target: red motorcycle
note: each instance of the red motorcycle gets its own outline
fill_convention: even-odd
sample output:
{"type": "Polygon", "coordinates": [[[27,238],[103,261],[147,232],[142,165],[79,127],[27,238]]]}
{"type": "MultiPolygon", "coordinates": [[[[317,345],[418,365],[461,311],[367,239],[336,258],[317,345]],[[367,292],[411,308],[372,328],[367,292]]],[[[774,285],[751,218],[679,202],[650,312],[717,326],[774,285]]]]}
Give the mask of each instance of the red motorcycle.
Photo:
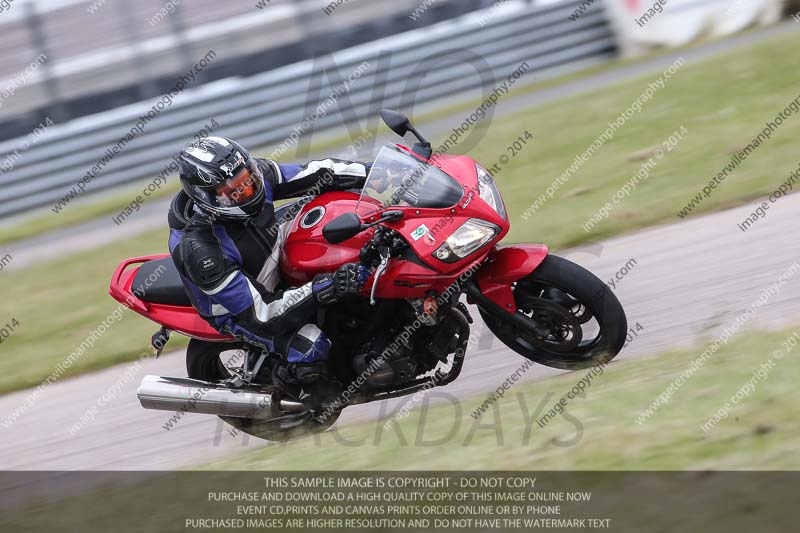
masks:
{"type": "Polygon", "coordinates": [[[173,330],[191,338],[186,355],[188,378],[146,376],[137,392],[143,408],[217,415],[243,432],[277,441],[331,426],[345,406],[412,394],[420,390],[452,383],[461,372],[470,335],[471,313],[461,298],[474,305],[491,332],[508,347],[531,361],[555,368],[574,370],[608,362],[622,349],[627,329],[626,316],[618,300],[600,279],[578,265],[550,254],[545,244],[498,245],[510,228],[506,208],[492,175],[468,156],[434,155],[430,145],[403,114],[385,110],[380,113],[385,123],[400,137],[411,131],[418,141],[412,148],[388,144],[381,149],[361,192],[331,192],[283,206],[275,214],[288,231],[280,258],[283,288],[305,284],[319,273],[332,272],[345,263],[360,262],[373,270],[359,297],[319,310],[318,324],[332,340],[331,370],[344,386],[339,399],[322,412],[309,410],[304,403],[282,397],[272,384],[272,369],[279,357],[220,334],[195,312],[168,254],[124,260],[114,274],[109,293],[117,300],[163,327],[153,338],[162,345],[173,330]]]}

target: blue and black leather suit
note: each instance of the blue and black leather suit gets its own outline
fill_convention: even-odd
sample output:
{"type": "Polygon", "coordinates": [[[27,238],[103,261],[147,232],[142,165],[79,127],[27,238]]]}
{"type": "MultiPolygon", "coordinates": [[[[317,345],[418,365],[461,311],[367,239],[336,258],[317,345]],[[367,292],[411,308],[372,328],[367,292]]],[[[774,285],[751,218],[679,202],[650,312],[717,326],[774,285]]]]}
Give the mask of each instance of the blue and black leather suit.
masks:
{"type": "Polygon", "coordinates": [[[312,281],[300,287],[275,291],[279,284],[279,256],[291,220],[276,220],[273,202],[277,200],[315,195],[328,191],[362,188],[369,169],[369,164],[331,159],[312,161],[304,165],[285,165],[258,158],[257,163],[264,176],[266,193],[265,206],[262,212],[245,223],[215,221],[194,207],[186,194],[180,193],[173,202],[169,217],[170,233],[169,248],[191,300],[200,315],[219,331],[287,357],[289,363],[327,360],[330,342],[316,326],[309,323],[318,306],[312,281]],[[277,341],[298,330],[301,334],[277,347],[277,341]]]}

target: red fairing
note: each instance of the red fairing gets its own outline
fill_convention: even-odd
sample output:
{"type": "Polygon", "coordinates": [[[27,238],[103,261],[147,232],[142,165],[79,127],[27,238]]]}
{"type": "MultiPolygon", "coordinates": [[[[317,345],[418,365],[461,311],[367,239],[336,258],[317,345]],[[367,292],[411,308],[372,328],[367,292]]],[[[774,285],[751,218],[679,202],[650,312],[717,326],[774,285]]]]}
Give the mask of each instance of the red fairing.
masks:
{"type": "MultiPolygon", "coordinates": [[[[501,217],[485,202],[480,198],[476,162],[469,157],[453,155],[436,155],[428,162],[454,178],[463,188],[463,197],[459,203],[449,208],[433,208],[391,207],[392,210],[402,210],[405,214],[402,220],[384,224],[402,234],[418,258],[435,273],[447,275],[453,280],[463,273],[477,261],[482,259],[492,250],[492,244],[500,241],[508,232],[510,228],[509,222],[501,217]],[[470,218],[474,218],[487,221],[497,225],[499,232],[484,248],[461,260],[453,263],[445,263],[435,258],[433,254],[456,230],[470,218]],[[424,225],[428,231],[423,238],[415,239],[412,234],[424,225]]],[[[422,159],[407,147],[400,145],[397,146],[417,158],[422,159]]],[[[375,221],[377,214],[364,219],[368,222],[375,221]]]]}
{"type": "Polygon", "coordinates": [[[203,320],[193,307],[174,306],[145,302],[141,300],[132,292],[131,287],[139,268],[128,268],[134,265],[140,265],[146,262],[165,258],[169,255],[155,255],[128,259],[119,265],[113,275],[109,291],[113,298],[143,316],[169,329],[197,339],[216,342],[232,342],[233,338],[219,333],[203,320]]]}
{"type": "Polygon", "coordinates": [[[340,266],[347,263],[358,262],[361,249],[372,235],[374,231],[366,231],[342,243],[334,245],[327,242],[321,232],[326,224],[342,214],[356,211],[359,195],[351,192],[330,192],[317,197],[306,205],[291,223],[290,231],[281,253],[280,266],[283,278],[289,285],[302,285],[313,279],[315,275],[334,271],[340,266]],[[307,217],[309,213],[313,214],[324,208],[324,215],[317,220],[307,217]]]}
{"type": "MultiPolygon", "coordinates": [[[[380,278],[375,297],[389,299],[422,298],[429,296],[431,292],[441,293],[458,282],[463,270],[450,274],[441,274],[425,266],[406,260],[395,259],[389,263],[386,273],[380,278]]],[[[371,277],[366,283],[362,294],[369,295],[374,281],[371,277]]]]}
{"type": "MultiPolygon", "coordinates": [[[[520,245],[495,249],[496,244],[509,232],[510,223],[481,198],[476,161],[466,156],[436,155],[428,162],[445,172],[461,185],[463,194],[458,204],[447,208],[428,208],[392,205],[389,209],[404,212],[400,220],[382,223],[404,237],[410,248],[406,256],[392,258],[375,291],[377,298],[421,298],[444,292],[485,261],[476,274],[479,286],[484,294],[511,312],[516,312],[511,285],[537,268],[547,255],[547,248],[542,245],[520,245]],[[436,258],[433,253],[462,225],[472,218],[495,224],[498,231],[483,248],[458,261],[447,263],[436,258]]],[[[323,227],[341,215],[356,212],[365,224],[375,222],[385,210],[376,200],[366,197],[359,203],[359,194],[351,192],[327,192],[310,201],[291,222],[281,254],[280,264],[283,280],[288,286],[298,286],[309,282],[316,274],[332,272],[345,263],[360,263],[360,251],[374,234],[374,230],[367,230],[339,244],[329,244],[323,235],[323,227]]],[[[141,302],[130,290],[136,270],[129,266],[168,256],[159,255],[133,259],[123,262],[114,274],[110,291],[113,297],[138,313],[170,329],[189,336],[210,341],[231,342],[232,338],[218,333],[191,308],[141,302]]],[[[365,284],[362,295],[370,295],[374,279],[370,278],[365,284]]],[[[397,146],[420,160],[408,147],[397,146]]]]}
{"type": "Polygon", "coordinates": [[[476,275],[478,285],[484,295],[511,313],[515,313],[517,309],[511,288],[512,284],[533,272],[544,260],[549,252],[547,246],[540,244],[520,244],[499,248],[489,255],[488,260],[476,275]]]}

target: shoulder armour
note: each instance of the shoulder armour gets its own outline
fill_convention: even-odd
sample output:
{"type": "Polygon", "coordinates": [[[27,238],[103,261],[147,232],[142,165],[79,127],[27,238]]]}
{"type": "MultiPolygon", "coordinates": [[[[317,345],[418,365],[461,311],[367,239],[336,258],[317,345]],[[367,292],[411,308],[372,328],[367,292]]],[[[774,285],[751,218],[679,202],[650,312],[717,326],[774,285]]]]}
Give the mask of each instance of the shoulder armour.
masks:
{"type": "Polygon", "coordinates": [[[180,253],[187,276],[201,289],[207,291],[217,287],[233,269],[225,257],[221,248],[217,243],[207,242],[184,236],[180,244],[180,253]]]}

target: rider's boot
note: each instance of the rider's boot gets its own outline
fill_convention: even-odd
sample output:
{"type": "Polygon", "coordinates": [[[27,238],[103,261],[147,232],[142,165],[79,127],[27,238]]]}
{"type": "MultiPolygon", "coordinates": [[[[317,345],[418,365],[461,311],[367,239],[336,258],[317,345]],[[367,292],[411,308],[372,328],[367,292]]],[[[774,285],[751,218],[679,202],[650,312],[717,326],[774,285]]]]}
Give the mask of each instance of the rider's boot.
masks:
{"type": "Polygon", "coordinates": [[[331,373],[328,366],[328,359],[330,354],[331,342],[324,333],[314,324],[307,324],[289,338],[285,350],[280,350],[286,354],[283,363],[276,366],[273,375],[274,381],[280,392],[304,404],[312,411],[323,410],[335,402],[341,394],[343,386],[331,373]]]}

